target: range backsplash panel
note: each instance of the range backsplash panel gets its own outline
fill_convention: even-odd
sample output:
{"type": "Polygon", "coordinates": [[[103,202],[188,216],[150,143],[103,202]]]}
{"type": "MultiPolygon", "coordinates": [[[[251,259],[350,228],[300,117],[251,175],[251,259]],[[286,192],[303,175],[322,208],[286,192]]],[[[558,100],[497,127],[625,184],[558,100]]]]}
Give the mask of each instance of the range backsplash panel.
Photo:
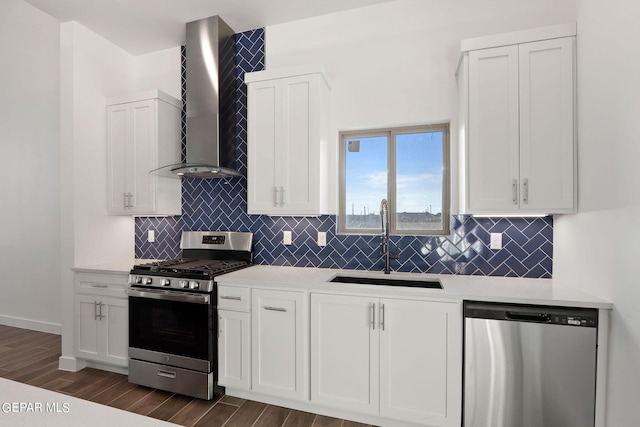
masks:
{"type": "MultiPolygon", "coordinates": [[[[144,217],[136,218],[135,253],[138,258],[166,259],[176,257],[180,251],[179,244],[182,230],[216,230],[249,231],[254,233],[255,264],[371,270],[382,270],[384,264],[380,254],[380,235],[336,235],[337,216],[303,217],[277,217],[247,214],[247,180],[243,177],[222,179],[205,179],[183,178],[183,216],[166,218],[144,217]],[[293,245],[282,245],[283,230],[292,230],[293,245]],[[327,246],[319,247],[316,243],[318,231],[327,232],[327,246]],[[155,230],[156,238],[154,243],[147,242],[147,230],[155,230]]],[[[553,218],[478,218],[466,216],[452,216],[450,236],[391,236],[393,246],[400,254],[399,260],[392,261],[392,271],[547,278],[552,276],[553,230],[553,218]],[[490,233],[503,233],[503,249],[494,251],[488,247],[490,233]]],[[[264,70],[265,59],[264,50],[265,40],[264,28],[236,34],[237,61],[236,88],[238,170],[247,173],[246,88],[243,81],[245,72],[264,70]]],[[[185,60],[183,48],[183,99],[184,93],[185,60]]],[[[183,131],[183,148],[185,136],[183,131]]]]}

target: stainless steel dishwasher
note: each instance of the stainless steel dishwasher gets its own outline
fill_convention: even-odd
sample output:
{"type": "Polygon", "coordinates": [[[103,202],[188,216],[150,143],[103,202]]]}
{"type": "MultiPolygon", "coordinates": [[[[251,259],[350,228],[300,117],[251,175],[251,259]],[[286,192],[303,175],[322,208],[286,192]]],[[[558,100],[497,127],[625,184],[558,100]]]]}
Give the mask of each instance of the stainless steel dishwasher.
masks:
{"type": "Polygon", "coordinates": [[[596,360],[598,311],[591,309],[515,305],[466,301],[464,305],[464,343],[464,427],[593,427],[595,422],[596,360]]]}

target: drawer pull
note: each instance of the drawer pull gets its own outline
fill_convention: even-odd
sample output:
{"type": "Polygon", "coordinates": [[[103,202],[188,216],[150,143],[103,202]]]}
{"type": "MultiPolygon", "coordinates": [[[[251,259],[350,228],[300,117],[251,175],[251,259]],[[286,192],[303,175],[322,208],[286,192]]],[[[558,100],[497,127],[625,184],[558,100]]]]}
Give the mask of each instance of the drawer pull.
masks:
{"type": "Polygon", "coordinates": [[[96,288],[106,288],[110,285],[102,284],[91,284],[91,287],[96,288]]]}
{"type": "Polygon", "coordinates": [[[278,307],[267,306],[262,307],[266,310],[271,311],[283,312],[287,312],[288,311],[284,308],[278,307]]]}
{"type": "Polygon", "coordinates": [[[165,371],[161,370],[158,370],[157,373],[158,376],[171,379],[175,379],[176,377],[176,373],[174,372],[165,371]]]}
{"type": "Polygon", "coordinates": [[[220,299],[229,300],[241,301],[241,296],[220,296],[220,299]]]}

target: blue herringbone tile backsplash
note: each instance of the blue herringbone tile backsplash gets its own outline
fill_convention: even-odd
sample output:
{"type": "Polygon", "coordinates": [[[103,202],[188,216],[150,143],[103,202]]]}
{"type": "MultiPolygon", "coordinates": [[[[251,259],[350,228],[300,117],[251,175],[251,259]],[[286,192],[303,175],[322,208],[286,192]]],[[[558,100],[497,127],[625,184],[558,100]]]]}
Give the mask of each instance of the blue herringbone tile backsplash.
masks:
{"type": "MultiPolygon", "coordinates": [[[[254,233],[255,263],[277,265],[375,270],[382,270],[383,262],[380,256],[380,237],[367,235],[336,235],[336,216],[304,217],[276,217],[247,214],[247,193],[246,178],[208,179],[183,178],[183,215],[179,217],[159,218],[136,217],[136,257],[141,258],[171,258],[178,255],[181,230],[217,230],[250,231],[254,233]],[[327,232],[327,246],[320,247],[316,245],[317,231],[327,232]],[[291,230],[293,235],[292,245],[282,245],[282,230],[291,230]],[[148,229],[156,230],[156,240],[153,244],[145,241],[148,229]]],[[[451,234],[447,236],[391,236],[400,253],[399,260],[391,262],[394,271],[522,277],[552,277],[553,231],[552,218],[479,218],[454,215],[451,219],[451,234]],[[493,232],[503,233],[503,250],[489,250],[489,234],[493,232]]],[[[237,143],[238,169],[246,174],[247,133],[246,128],[246,89],[243,81],[245,72],[264,70],[264,29],[237,34],[236,39],[238,64],[236,79],[237,143]]],[[[183,99],[184,95],[184,61],[183,57],[183,99]]]]}

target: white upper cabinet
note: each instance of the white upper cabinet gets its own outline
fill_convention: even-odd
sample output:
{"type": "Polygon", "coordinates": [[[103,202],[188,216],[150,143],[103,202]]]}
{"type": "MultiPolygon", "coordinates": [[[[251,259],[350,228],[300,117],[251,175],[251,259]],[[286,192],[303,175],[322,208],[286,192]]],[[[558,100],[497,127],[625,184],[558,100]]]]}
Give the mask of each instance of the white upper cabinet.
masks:
{"type": "Polygon", "coordinates": [[[484,38],[479,41],[470,40],[462,43],[471,49],[464,53],[458,73],[458,82],[460,98],[459,136],[461,140],[461,212],[472,214],[551,214],[576,212],[575,91],[575,36],[575,24],[545,29],[484,38]],[[551,38],[537,41],[528,41],[538,36],[551,38]],[[508,44],[510,39],[527,42],[508,44]]]}
{"type": "Polygon", "coordinates": [[[175,178],[160,176],[149,172],[164,165],[180,163],[181,125],[180,117],[181,102],[160,91],[156,90],[132,96],[107,99],[108,200],[108,213],[119,215],[181,215],[181,181],[175,178]]]}
{"type": "Polygon", "coordinates": [[[328,188],[327,181],[328,97],[329,87],[323,73],[297,69],[280,71],[264,71],[245,74],[248,90],[248,214],[286,215],[317,215],[328,212],[328,188]]]}

